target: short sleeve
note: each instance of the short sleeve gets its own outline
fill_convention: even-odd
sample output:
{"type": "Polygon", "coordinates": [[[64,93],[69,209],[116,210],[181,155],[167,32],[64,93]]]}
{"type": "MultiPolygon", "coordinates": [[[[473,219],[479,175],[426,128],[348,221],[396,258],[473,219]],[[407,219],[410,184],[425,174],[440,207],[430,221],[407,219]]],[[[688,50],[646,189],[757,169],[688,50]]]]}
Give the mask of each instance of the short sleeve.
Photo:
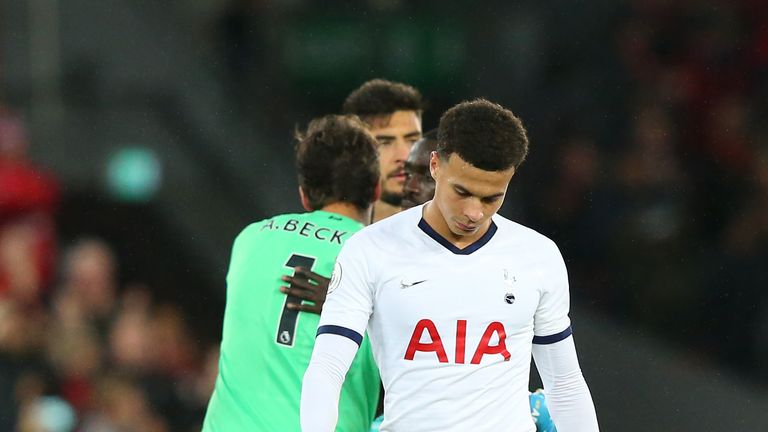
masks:
{"type": "Polygon", "coordinates": [[[371,252],[364,249],[365,244],[359,234],[349,239],[342,248],[337,258],[329,285],[327,298],[322,311],[318,330],[318,334],[327,333],[339,334],[351,338],[360,344],[371,314],[373,305],[373,283],[369,273],[367,258],[371,252]]]}
{"type": "Polygon", "coordinates": [[[569,313],[569,290],[567,270],[561,253],[552,242],[551,247],[548,251],[548,257],[545,261],[542,278],[544,282],[540,299],[534,318],[534,336],[533,343],[540,344],[548,344],[557,342],[570,336],[571,332],[569,313]]]}

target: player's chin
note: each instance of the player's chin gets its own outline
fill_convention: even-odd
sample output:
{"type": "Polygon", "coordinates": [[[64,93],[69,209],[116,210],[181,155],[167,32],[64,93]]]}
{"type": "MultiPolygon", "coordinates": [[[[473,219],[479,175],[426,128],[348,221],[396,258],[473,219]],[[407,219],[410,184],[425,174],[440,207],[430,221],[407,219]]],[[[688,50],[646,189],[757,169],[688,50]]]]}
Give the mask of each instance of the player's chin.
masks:
{"type": "Polygon", "coordinates": [[[415,202],[411,199],[405,196],[401,202],[401,207],[404,209],[409,209],[419,204],[415,202]]]}
{"type": "Polygon", "coordinates": [[[396,206],[401,206],[403,199],[402,187],[398,190],[395,188],[396,192],[388,188],[384,188],[380,199],[384,202],[391,205],[396,206]]]}
{"type": "Polygon", "coordinates": [[[471,235],[477,232],[480,226],[472,226],[459,223],[455,221],[452,228],[452,232],[457,235],[471,235]]]}

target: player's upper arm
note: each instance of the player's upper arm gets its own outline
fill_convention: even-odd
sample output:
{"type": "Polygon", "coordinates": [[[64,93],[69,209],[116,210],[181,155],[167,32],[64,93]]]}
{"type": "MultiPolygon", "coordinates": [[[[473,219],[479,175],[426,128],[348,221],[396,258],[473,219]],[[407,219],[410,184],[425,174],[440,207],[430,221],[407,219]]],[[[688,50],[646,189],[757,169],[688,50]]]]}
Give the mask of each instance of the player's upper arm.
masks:
{"type": "Polygon", "coordinates": [[[534,323],[534,343],[539,344],[553,343],[570,336],[569,299],[569,290],[567,270],[562,256],[555,244],[550,242],[543,268],[541,295],[538,307],[535,314],[534,323]]]}
{"type": "Polygon", "coordinates": [[[371,253],[366,247],[365,239],[356,234],[346,242],[337,258],[318,328],[319,333],[329,332],[357,339],[357,335],[347,334],[344,329],[352,331],[361,337],[364,333],[372,312],[373,298],[373,281],[369,271],[368,260],[371,253]]]}

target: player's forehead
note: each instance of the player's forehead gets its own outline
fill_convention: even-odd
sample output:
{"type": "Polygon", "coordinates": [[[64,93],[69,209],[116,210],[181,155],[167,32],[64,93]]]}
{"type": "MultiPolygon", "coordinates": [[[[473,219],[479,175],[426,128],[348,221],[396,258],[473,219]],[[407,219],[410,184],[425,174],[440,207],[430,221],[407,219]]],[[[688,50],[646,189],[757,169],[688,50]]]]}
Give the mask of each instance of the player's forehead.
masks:
{"type": "Polygon", "coordinates": [[[370,131],[375,135],[399,135],[414,134],[421,135],[421,119],[418,112],[409,110],[400,110],[387,115],[374,116],[369,119],[370,131]]]}
{"type": "Polygon", "coordinates": [[[485,197],[495,195],[501,193],[505,193],[508,185],[514,173],[514,168],[502,171],[489,171],[478,168],[465,161],[457,153],[452,153],[447,160],[441,159],[445,173],[445,179],[450,186],[468,192],[474,196],[485,197]]]}

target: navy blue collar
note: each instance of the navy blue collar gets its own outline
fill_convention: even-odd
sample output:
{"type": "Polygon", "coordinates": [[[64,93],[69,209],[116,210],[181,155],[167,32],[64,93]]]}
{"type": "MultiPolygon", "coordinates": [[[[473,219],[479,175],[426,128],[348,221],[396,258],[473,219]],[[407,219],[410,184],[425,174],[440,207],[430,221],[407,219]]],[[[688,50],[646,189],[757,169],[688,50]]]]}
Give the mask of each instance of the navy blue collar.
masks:
{"type": "Polygon", "coordinates": [[[426,222],[422,217],[418,224],[419,228],[430,237],[450,251],[455,254],[462,255],[468,255],[478,250],[490,241],[496,232],[497,228],[496,224],[491,220],[490,226],[484,235],[473,243],[461,249],[456,246],[438,233],[426,222]]]}

